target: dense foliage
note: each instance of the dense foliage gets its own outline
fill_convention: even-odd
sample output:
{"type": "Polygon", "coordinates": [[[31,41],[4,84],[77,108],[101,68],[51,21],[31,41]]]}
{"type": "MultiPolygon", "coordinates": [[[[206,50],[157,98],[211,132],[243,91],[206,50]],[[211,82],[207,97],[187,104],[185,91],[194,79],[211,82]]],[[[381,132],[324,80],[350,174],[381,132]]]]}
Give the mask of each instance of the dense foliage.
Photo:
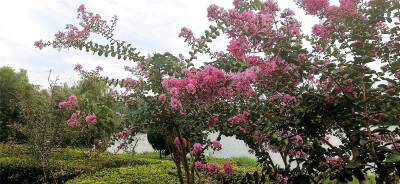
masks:
{"type": "MultiPolygon", "coordinates": [[[[4,66],[0,68],[0,142],[4,142],[8,140],[11,133],[12,133],[9,126],[14,123],[18,122],[19,123],[25,123],[18,120],[19,109],[14,106],[13,105],[17,99],[17,92],[23,93],[20,95],[25,99],[32,98],[31,94],[34,92],[35,86],[29,83],[29,80],[27,75],[27,71],[22,69],[18,72],[15,72],[15,70],[8,66],[4,66]]],[[[23,137],[17,137],[17,139],[21,139],[23,137]]]]}

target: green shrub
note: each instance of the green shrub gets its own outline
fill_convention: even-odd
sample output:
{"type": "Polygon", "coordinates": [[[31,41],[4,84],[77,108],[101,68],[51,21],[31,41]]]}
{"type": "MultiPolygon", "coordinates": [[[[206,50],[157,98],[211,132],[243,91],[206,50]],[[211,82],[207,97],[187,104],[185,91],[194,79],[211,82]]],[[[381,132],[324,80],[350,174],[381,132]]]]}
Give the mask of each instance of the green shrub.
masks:
{"type": "Polygon", "coordinates": [[[176,168],[173,162],[167,161],[163,161],[160,163],[152,163],[145,165],[139,165],[126,167],[107,169],[102,170],[97,172],[93,174],[85,174],[81,176],[67,182],[68,184],[77,183],[136,183],[140,184],[145,183],[179,183],[178,177],[176,172],[176,168]]]}

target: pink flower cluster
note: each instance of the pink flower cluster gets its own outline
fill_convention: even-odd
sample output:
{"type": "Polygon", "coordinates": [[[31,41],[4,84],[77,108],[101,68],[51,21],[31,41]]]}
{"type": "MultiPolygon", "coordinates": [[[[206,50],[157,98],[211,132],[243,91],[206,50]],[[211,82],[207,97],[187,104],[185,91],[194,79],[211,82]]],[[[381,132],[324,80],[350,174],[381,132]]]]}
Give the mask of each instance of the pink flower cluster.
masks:
{"type": "Polygon", "coordinates": [[[195,165],[195,169],[199,171],[203,171],[205,176],[218,176],[222,177],[224,176],[231,175],[233,172],[233,166],[228,162],[224,162],[224,164],[223,168],[214,163],[210,163],[209,165],[205,164],[203,164],[200,162],[196,162],[195,165]]]}
{"type": "Polygon", "coordinates": [[[252,135],[253,138],[255,142],[264,141],[267,139],[266,134],[262,134],[260,130],[255,130],[252,135]]]}
{"type": "Polygon", "coordinates": [[[288,156],[293,157],[295,157],[297,159],[306,159],[308,155],[302,150],[298,151],[296,151],[292,149],[288,150],[288,156]]]}
{"type": "Polygon", "coordinates": [[[217,57],[221,57],[225,54],[223,53],[225,52],[221,51],[217,53],[217,57]]]}
{"type": "Polygon", "coordinates": [[[219,142],[221,141],[214,141],[213,140],[212,145],[215,149],[221,149],[222,147],[221,143],[219,142]]]}
{"type": "Polygon", "coordinates": [[[372,139],[378,142],[382,142],[382,136],[378,134],[372,134],[372,139]]]}
{"type": "Polygon", "coordinates": [[[82,69],[83,68],[81,64],[80,65],[79,63],[75,65],[74,70],[78,71],[82,69]]]}
{"type": "Polygon", "coordinates": [[[321,15],[323,12],[329,5],[329,0],[301,0],[301,4],[305,9],[307,14],[312,15],[321,15]]]}
{"type": "Polygon", "coordinates": [[[276,176],[276,180],[278,183],[283,182],[281,183],[287,184],[287,182],[289,178],[287,177],[284,178],[282,174],[277,174],[276,176]]]}
{"type": "Polygon", "coordinates": [[[98,66],[95,68],[101,71],[103,71],[103,68],[100,66],[98,66]]]}
{"type": "Polygon", "coordinates": [[[70,120],[68,120],[67,125],[72,127],[76,125],[79,125],[79,120],[78,122],[77,118],[80,114],[80,111],[76,111],[76,112],[72,114],[70,120]]]}
{"type": "Polygon", "coordinates": [[[219,115],[217,114],[213,114],[212,116],[208,118],[208,123],[207,121],[208,126],[210,126],[211,127],[216,125],[217,123],[218,125],[219,119],[218,120],[219,115]]]}
{"type": "Polygon", "coordinates": [[[95,113],[91,114],[93,115],[89,115],[85,118],[86,122],[93,125],[97,124],[97,121],[95,113]]]}
{"type": "Polygon", "coordinates": [[[34,46],[40,49],[41,50],[47,45],[45,44],[44,44],[42,39],[38,41],[36,41],[34,42],[34,46]]]}
{"type": "Polygon", "coordinates": [[[166,99],[166,94],[160,94],[158,98],[160,101],[165,101],[166,99]]]}
{"type": "Polygon", "coordinates": [[[372,120],[376,119],[381,121],[381,119],[385,117],[385,115],[381,113],[376,113],[378,114],[372,114],[368,117],[372,120]]]}
{"type": "Polygon", "coordinates": [[[233,126],[236,124],[248,124],[248,122],[246,120],[246,116],[247,116],[250,114],[246,111],[244,111],[243,114],[240,114],[240,113],[233,117],[234,118],[229,118],[228,121],[232,123],[230,124],[233,126]]]}
{"type": "Polygon", "coordinates": [[[193,36],[193,32],[189,29],[185,27],[184,26],[181,30],[181,31],[178,36],[179,38],[181,37],[185,38],[185,42],[189,42],[187,43],[192,44],[196,43],[200,44],[204,43],[204,40],[200,38],[196,38],[193,36]]]}
{"type": "MultiPolygon", "coordinates": [[[[180,79],[177,79],[173,77],[166,79],[162,82],[163,87],[166,88],[167,92],[172,96],[171,101],[171,106],[174,108],[179,108],[184,111],[184,104],[179,100],[186,96],[191,96],[191,99],[196,99],[196,103],[200,103],[211,100],[215,100],[222,97],[228,98],[232,98],[236,94],[240,92],[235,92],[234,87],[241,92],[245,91],[246,92],[252,90],[250,86],[250,82],[248,78],[253,77],[251,72],[247,71],[247,73],[241,73],[236,76],[226,76],[224,72],[212,66],[208,65],[202,71],[198,71],[194,74],[188,69],[183,69],[182,72],[188,77],[180,79]],[[226,85],[227,81],[227,78],[232,80],[229,86],[226,85]]],[[[187,103],[193,103],[192,101],[187,103]]]]}
{"type": "Polygon", "coordinates": [[[340,5],[339,7],[335,6],[331,6],[327,7],[325,12],[324,13],[327,18],[331,21],[337,21],[342,22],[347,18],[354,18],[358,11],[357,10],[357,6],[358,0],[342,0],[340,1],[340,5]]]}
{"type": "Polygon", "coordinates": [[[185,27],[184,26],[181,30],[181,31],[178,36],[180,39],[180,37],[184,37],[186,39],[190,40],[194,38],[193,36],[193,32],[189,29],[185,27]]]}
{"type": "Polygon", "coordinates": [[[216,20],[226,12],[226,10],[222,7],[220,7],[214,4],[210,5],[207,9],[207,16],[209,21],[213,21],[216,20]]]}
{"type": "Polygon", "coordinates": [[[238,39],[232,39],[230,42],[229,48],[228,49],[232,55],[238,59],[244,60],[246,56],[246,54],[247,50],[251,47],[246,43],[246,38],[244,37],[242,37],[238,39]]]}
{"type": "MultiPolygon", "coordinates": [[[[345,164],[345,161],[340,157],[327,157],[325,162],[322,162],[322,160],[319,164],[320,167],[327,166],[330,164],[341,167],[345,164]]],[[[343,156],[345,160],[347,160],[351,157],[349,155],[345,155],[343,156]]]]}
{"type": "Polygon", "coordinates": [[[174,141],[175,146],[176,146],[180,151],[181,147],[185,147],[187,146],[187,142],[185,138],[182,138],[183,144],[183,146],[182,146],[181,142],[177,136],[174,141]]]}
{"type": "Polygon", "coordinates": [[[328,29],[332,26],[328,24],[328,25],[315,24],[312,29],[312,32],[313,34],[318,36],[322,38],[323,39],[324,39],[328,38],[331,34],[330,30],[328,29]]]}
{"type": "Polygon", "coordinates": [[[77,105],[76,99],[77,100],[76,96],[72,95],[69,97],[69,100],[65,102],[60,102],[59,104],[59,108],[71,109],[73,107],[71,106],[77,105]]]}
{"type": "Polygon", "coordinates": [[[121,139],[128,136],[131,132],[131,130],[127,129],[128,130],[124,130],[115,134],[115,136],[119,139],[121,139]]]}
{"type": "Polygon", "coordinates": [[[57,48],[59,49],[73,47],[77,47],[77,45],[82,45],[89,37],[91,31],[98,32],[105,29],[109,28],[106,21],[101,19],[100,15],[89,12],[87,12],[85,7],[82,3],[77,10],[78,14],[77,19],[81,19],[81,22],[79,23],[84,29],[80,30],[75,26],[69,24],[65,26],[66,31],[64,32],[60,31],[54,35],[56,39],[52,42],[43,43],[42,40],[34,42],[35,47],[41,49],[46,46],[53,45],[53,48],[57,48]]]}
{"type": "Polygon", "coordinates": [[[194,156],[195,155],[197,155],[201,153],[202,149],[202,145],[199,143],[195,143],[197,144],[194,144],[192,151],[189,153],[194,156]]]}

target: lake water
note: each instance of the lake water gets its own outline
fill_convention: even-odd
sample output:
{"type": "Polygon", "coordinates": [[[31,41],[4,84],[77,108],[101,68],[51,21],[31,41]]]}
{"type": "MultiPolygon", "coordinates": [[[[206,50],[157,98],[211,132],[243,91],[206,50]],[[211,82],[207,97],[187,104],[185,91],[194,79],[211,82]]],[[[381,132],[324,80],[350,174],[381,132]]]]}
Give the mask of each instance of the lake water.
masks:
{"type": "MultiPolygon", "coordinates": [[[[213,152],[210,150],[205,151],[206,156],[212,156],[220,158],[226,158],[240,156],[244,156],[256,159],[255,155],[248,152],[249,148],[244,142],[235,138],[235,136],[227,137],[222,135],[220,142],[223,148],[219,151],[213,152]]],[[[135,149],[136,153],[151,152],[155,151],[148,142],[146,134],[140,134],[135,137],[139,139],[139,141],[135,149]]],[[[283,166],[283,162],[279,154],[270,152],[271,157],[278,165],[283,166]]],[[[337,146],[341,144],[340,138],[331,135],[329,141],[332,145],[337,146]]],[[[118,143],[109,147],[107,151],[114,153],[117,149],[118,143]]],[[[213,141],[217,139],[218,133],[213,133],[208,136],[209,139],[213,141]]],[[[394,130],[397,126],[390,126],[388,130],[394,130]]]]}

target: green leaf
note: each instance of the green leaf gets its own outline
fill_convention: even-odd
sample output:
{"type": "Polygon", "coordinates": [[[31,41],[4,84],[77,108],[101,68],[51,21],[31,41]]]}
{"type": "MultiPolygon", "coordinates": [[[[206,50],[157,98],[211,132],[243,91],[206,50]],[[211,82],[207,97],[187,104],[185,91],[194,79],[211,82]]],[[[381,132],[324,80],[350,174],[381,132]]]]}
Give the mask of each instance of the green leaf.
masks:
{"type": "Polygon", "coordinates": [[[389,155],[388,155],[385,162],[396,162],[400,161],[400,153],[393,153],[389,155]]]}
{"type": "Polygon", "coordinates": [[[367,144],[369,142],[367,140],[363,139],[360,140],[360,145],[363,146],[367,144]]]}
{"type": "Polygon", "coordinates": [[[354,161],[349,162],[348,164],[346,164],[345,168],[349,168],[352,169],[356,167],[354,161]]]}

